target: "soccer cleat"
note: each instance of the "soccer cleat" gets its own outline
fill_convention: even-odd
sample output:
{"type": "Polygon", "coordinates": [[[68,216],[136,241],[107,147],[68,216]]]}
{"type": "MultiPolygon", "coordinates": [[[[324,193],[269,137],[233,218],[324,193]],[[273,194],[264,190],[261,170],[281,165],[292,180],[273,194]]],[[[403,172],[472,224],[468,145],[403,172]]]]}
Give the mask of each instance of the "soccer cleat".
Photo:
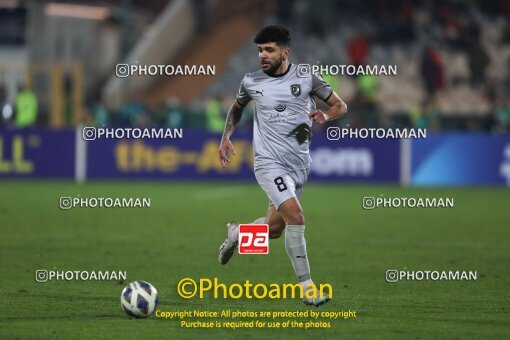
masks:
{"type": "MultiPolygon", "coordinates": [[[[320,296],[320,292],[318,290],[317,292],[317,297],[313,298],[307,298],[305,293],[305,297],[303,298],[303,302],[307,305],[311,306],[318,307],[325,304],[329,301],[331,300],[331,299],[328,294],[325,294],[324,292],[323,296],[320,296]]],[[[312,288],[315,289],[317,288],[312,288]]]]}
{"type": "Polygon", "coordinates": [[[219,249],[219,254],[218,259],[221,265],[225,265],[230,259],[233,255],[236,248],[238,244],[238,230],[239,224],[234,221],[227,223],[226,228],[227,226],[227,237],[219,249]]]}

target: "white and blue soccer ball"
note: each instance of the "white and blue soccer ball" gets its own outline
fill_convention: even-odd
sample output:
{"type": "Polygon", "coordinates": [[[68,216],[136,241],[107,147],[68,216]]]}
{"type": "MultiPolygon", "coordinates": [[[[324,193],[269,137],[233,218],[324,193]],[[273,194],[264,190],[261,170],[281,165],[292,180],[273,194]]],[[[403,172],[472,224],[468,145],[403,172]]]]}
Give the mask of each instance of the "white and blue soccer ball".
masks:
{"type": "Polygon", "coordinates": [[[128,284],[123,290],[121,296],[121,305],[126,314],[133,317],[140,318],[145,318],[151,315],[156,310],[158,303],[158,294],[156,288],[146,281],[135,281],[128,284]]]}

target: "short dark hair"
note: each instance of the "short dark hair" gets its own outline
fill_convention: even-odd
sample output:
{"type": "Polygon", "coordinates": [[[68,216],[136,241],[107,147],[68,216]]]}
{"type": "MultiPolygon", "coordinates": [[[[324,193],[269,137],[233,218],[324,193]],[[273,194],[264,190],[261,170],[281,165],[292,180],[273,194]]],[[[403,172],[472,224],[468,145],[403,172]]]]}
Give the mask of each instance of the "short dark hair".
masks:
{"type": "Polygon", "coordinates": [[[258,33],[254,39],[255,44],[260,44],[274,42],[279,46],[283,46],[287,47],[290,46],[291,39],[290,32],[287,28],[279,25],[271,25],[265,27],[258,33]]]}

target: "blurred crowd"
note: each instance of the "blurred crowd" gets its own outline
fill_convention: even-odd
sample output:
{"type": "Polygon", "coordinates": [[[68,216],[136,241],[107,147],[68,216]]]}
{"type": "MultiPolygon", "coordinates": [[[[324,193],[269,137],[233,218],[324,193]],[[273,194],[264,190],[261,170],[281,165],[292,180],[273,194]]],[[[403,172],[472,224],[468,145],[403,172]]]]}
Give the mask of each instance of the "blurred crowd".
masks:
{"type": "MultiPolygon", "coordinates": [[[[312,3],[302,0],[280,0],[275,14],[265,24],[278,22],[289,27],[293,35],[292,55],[294,62],[315,62],[356,65],[395,64],[399,67],[397,76],[324,76],[326,80],[348,104],[350,113],[344,118],[331,124],[358,127],[414,127],[450,131],[478,131],[502,133],[510,133],[510,0],[480,1],[431,0],[407,1],[394,0],[338,1],[316,0],[312,3]]],[[[189,103],[181,103],[178,98],[170,94],[167,100],[158,106],[150,106],[140,98],[135,98],[118,108],[107,107],[98,97],[87,99],[84,115],[79,120],[86,124],[141,127],[155,126],[187,127],[222,132],[226,115],[244,73],[257,68],[256,52],[251,41],[237,55],[232,56],[226,71],[204,96],[189,103]]],[[[14,103],[6,102],[5,90],[0,87],[1,125],[21,127],[47,124],[47,115],[39,115],[37,95],[27,87],[19,90],[14,103]]],[[[252,124],[253,107],[249,104],[240,125],[248,130],[252,124]]],[[[66,126],[74,123],[68,119],[66,126]]]]}
{"type": "Polygon", "coordinates": [[[0,127],[5,126],[20,128],[28,127],[36,125],[38,122],[38,102],[37,95],[33,92],[31,88],[27,86],[23,86],[18,89],[14,102],[15,103],[10,103],[7,99],[7,90],[2,86],[0,86],[0,112],[1,116],[0,121],[0,127]]]}
{"type": "MultiPolygon", "coordinates": [[[[326,50],[318,59],[327,63],[359,65],[370,64],[396,64],[399,68],[397,77],[360,76],[353,78],[326,79],[341,94],[348,96],[350,124],[355,126],[386,127],[390,126],[425,127],[430,129],[484,131],[509,133],[510,127],[510,0],[480,1],[429,0],[407,1],[368,0],[361,2],[352,1],[331,3],[325,0],[317,0],[312,4],[298,0],[285,0],[280,2],[279,20],[301,33],[298,41],[309,41],[303,46],[326,50]],[[317,45],[310,37],[324,37],[317,45]],[[299,9],[290,13],[284,8],[295,8],[299,9]],[[324,11],[315,10],[326,6],[330,10],[324,11]],[[339,27],[332,27],[330,22],[337,22],[339,27]]],[[[304,60],[314,60],[307,50],[301,52],[304,60]]]]}

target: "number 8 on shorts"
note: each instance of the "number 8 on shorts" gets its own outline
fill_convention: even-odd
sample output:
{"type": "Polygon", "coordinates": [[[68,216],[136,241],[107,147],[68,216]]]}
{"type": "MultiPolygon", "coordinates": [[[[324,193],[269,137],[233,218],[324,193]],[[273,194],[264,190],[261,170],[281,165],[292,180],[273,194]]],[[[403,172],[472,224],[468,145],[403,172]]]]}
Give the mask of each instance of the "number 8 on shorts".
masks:
{"type": "Polygon", "coordinates": [[[274,179],[274,183],[276,184],[279,191],[282,192],[288,189],[282,177],[278,177],[274,179]]]}

